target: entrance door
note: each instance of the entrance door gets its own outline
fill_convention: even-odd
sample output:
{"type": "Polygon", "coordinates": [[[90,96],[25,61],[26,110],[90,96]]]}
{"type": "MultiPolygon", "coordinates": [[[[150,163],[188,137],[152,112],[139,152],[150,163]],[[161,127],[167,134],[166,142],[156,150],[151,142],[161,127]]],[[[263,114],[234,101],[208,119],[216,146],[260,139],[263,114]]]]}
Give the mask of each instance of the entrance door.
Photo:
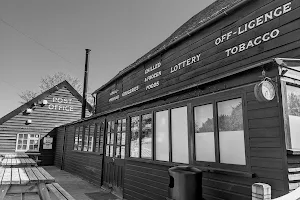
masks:
{"type": "Polygon", "coordinates": [[[107,188],[111,189],[113,193],[114,193],[120,197],[123,197],[124,173],[124,169],[125,161],[124,163],[125,153],[126,129],[126,118],[122,119],[115,120],[108,120],[107,124],[106,139],[106,144],[104,162],[103,185],[107,188]]]}

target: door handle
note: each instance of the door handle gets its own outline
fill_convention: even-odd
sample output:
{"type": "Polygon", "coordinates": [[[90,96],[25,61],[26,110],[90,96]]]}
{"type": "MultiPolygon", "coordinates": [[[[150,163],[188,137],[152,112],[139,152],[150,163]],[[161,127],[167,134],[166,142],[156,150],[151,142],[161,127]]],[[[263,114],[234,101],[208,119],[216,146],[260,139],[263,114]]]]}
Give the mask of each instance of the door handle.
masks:
{"type": "Polygon", "coordinates": [[[114,156],[112,159],[113,163],[115,160],[114,156]]]}

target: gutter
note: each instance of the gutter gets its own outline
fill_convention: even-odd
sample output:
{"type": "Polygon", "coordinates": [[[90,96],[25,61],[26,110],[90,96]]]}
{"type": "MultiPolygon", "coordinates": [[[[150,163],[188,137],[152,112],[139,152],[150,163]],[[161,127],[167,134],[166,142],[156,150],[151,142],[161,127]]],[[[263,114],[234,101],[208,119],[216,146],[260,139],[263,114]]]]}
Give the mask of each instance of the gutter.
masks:
{"type": "Polygon", "coordinates": [[[151,59],[159,54],[163,53],[165,51],[169,48],[180,42],[188,37],[189,37],[207,26],[215,22],[234,11],[238,8],[251,1],[252,0],[243,0],[230,8],[226,11],[222,12],[221,14],[216,16],[216,17],[209,20],[198,27],[194,29],[182,36],[172,42],[172,41],[166,46],[155,52],[151,55],[151,54],[144,60],[143,60],[138,63],[133,67],[127,71],[125,71],[121,74],[119,76],[117,75],[105,84],[98,89],[93,92],[92,94],[94,94],[100,91],[118,78],[134,69],[141,64],[151,59]]]}

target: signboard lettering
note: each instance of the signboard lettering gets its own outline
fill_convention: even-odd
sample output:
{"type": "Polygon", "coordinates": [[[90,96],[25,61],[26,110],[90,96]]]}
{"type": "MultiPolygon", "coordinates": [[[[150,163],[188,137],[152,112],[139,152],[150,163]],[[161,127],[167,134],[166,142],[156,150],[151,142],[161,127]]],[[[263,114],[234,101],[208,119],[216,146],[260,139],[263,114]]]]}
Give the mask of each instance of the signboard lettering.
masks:
{"type": "Polygon", "coordinates": [[[52,104],[49,104],[48,107],[49,110],[59,110],[72,112],[73,110],[74,112],[73,107],[74,106],[68,105],[65,104],[71,104],[72,100],[72,99],[56,97],[53,97],[52,100],[52,104]],[[59,104],[56,104],[57,103],[59,104]]]}
{"type": "Polygon", "coordinates": [[[146,77],[144,81],[146,82],[155,78],[161,76],[161,75],[162,74],[160,70],[159,72],[157,72],[146,77]]]}
{"type": "Polygon", "coordinates": [[[236,35],[240,35],[263,24],[275,18],[279,17],[284,14],[291,11],[292,10],[291,3],[292,2],[290,2],[278,7],[277,8],[266,13],[244,24],[236,29],[232,31],[230,31],[220,37],[218,37],[215,41],[215,45],[218,45],[230,39],[231,39],[232,36],[236,35]]]}
{"type": "Polygon", "coordinates": [[[146,69],[145,70],[145,74],[146,74],[154,70],[159,68],[161,66],[161,62],[159,62],[154,65],[146,69]]]}
{"type": "Polygon", "coordinates": [[[122,96],[126,96],[130,94],[139,90],[139,86],[136,86],[122,93],[122,96]]]}
{"type": "Polygon", "coordinates": [[[119,99],[120,96],[118,95],[116,96],[115,96],[109,99],[109,102],[111,102],[119,99]]]}
{"type": "Polygon", "coordinates": [[[239,52],[241,52],[248,49],[258,45],[262,43],[262,42],[266,42],[277,37],[280,33],[281,32],[277,29],[274,29],[273,31],[265,33],[264,35],[256,37],[255,39],[252,39],[247,42],[239,44],[238,46],[235,46],[226,50],[225,50],[227,57],[231,55],[233,55],[239,52]]]}
{"type": "Polygon", "coordinates": [[[151,84],[146,86],[146,90],[148,90],[156,87],[159,86],[159,81],[157,81],[151,84]]]}
{"type": "Polygon", "coordinates": [[[170,73],[172,73],[180,70],[184,68],[185,67],[200,61],[200,58],[201,54],[198,54],[185,60],[179,63],[172,67],[171,68],[170,73]]]}
{"type": "Polygon", "coordinates": [[[120,90],[116,89],[110,92],[110,96],[111,96],[118,93],[119,91],[120,90]]]}

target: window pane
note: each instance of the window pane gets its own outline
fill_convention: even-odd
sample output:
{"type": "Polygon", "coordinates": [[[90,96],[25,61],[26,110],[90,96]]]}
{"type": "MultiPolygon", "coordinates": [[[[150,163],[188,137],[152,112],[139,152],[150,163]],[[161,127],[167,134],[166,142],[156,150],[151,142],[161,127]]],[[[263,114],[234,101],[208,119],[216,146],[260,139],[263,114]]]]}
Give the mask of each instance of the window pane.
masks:
{"type": "Polygon", "coordinates": [[[88,151],[92,152],[93,151],[93,147],[94,137],[92,136],[90,136],[89,141],[89,147],[88,151]]]}
{"type": "Polygon", "coordinates": [[[105,123],[103,122],[101,123],[100,134],[100,142],[99,147],[100,145],[99,150],[99,151],[102,155],[103,152],[104,144],[104,131],[105,123]]]}
{"type": "Polygon", "coordinates": [[[195,132],[195,146],[196,160],[199,161],[204,161],[215,162],[215,147],[214,128],[213,109],[213,105],[211,104],[207,104],[209,105],[199,106],[194,108],[194,112],[195,132]]]}
{"type": "Polygon", "coordinates": [[[124,159],[125,157],[125,146],[122,146],[121,149],[121,159],[124,159]]]}
{"type": "Polygon", "coordinates": [[[114,138],[115,140],[114,136],[114,133],[111,133],[111,137],[110,144],[114,144],[114,138]]]}
{"type": "Polygon", "coordinates": [[[189,163],[188,142],[188,134],[187,113],[187,107],[182,107],[180,108],[172,109],[171,112],[172,142],[172,161],[174,162],[185,163],[189,163]]]}
{"type": "Polygon", "coordinates": [[[131,118],[131,131],[130,148],[130,157],[139,157],[139,116],[136,116],[131,118]]]}
{"type": "Polygon", "coordinates": [[[88,151],[88,147],[89,133],[89,126],[86,126],[85,129],[84,135],[85,133],[84,138],[84,146],[83,151],[88,151]]]}
{"type": "Polygon", "coordinates": [[[117,145],[121,145],[121,133],[117,133],[117,145]]]}
{"type": "Polygon", "coordinates": [[[121,157],[120,154],[120,146],[117,146],[116,149],[115,156],[116,158],[120,158],[121,157]]]}
{"type": "Polygon", "coordinates": [[[74,150],[77,150],[78,148],[78,133],[79,129],[77,128],[75,128],[74,142],[74,150]]]}
{"type": "Polygon", "coordinates": [[[95,152],[99,152],[99,148],[100,136],[100,124],[96,124],[96,128],[95,139],[95,152]]]}
{"type": "Polygon", "coordinates": [[[126,137],[126,133],[124,131],[122,134],[121,145],[125,145],[126,137]]]}
{"type": "Polygon", "coordinates": [[[155,148],[156,154],[156,160],[167,161],[169,161],[169,123],[168,125],[169,120],[168,111],[162,111],[156,113],[155,128],[155,138],[156,150],[155,148]]]}
{"type": "Polygon", "coordinates": [[[121,120],[118,120],[117,123],[117,132],[121,132],[122,123],[121,120]]]}
{"type": "Polygon", "coordinates": [[[294,149],[300,149],[300,130],[299,126],[300,122],[300,88],[299,88],[292,86],[287,86],[289,85],[286,86],[287,90],[287,100],[288,110],[290,131],[291,143],[291,147],[294,149]]]}
{"type": "Polygon", "coordinates": [[[141,143],[141,157],[144,158],[152,158],[152,114],[145,114],[147,115],[142,115],[142,126],[141,143]]]}
{"type": "Polygon", "coordinates": [[[79,127],[79,131],[78,142],[78,150],[80,150],[81,152],[82,146],[82,139],[83,131],[83,127],[79,127]]]}
{"type": "Polygon", "coordinates": [[[126,131],[126,119],[123,119],[122,122],[122,131],[126,131]]]}
{"type": "Polygon", "coordinates": [[[107,140],[106,144],[110,144],[110,133],[107,133],[107,140]]]}
{"type": "Polygon", "coordinates": [[[110,157],[113,157],[113,145],[111,145],[110,148],[110,155],[109,153],[110,157]]]}
{"type": "Polygon", "coordinates": [[[227,101],[222,102],[218,102],[217,106],[218,108],[218,123],[219,135],[220,157],[220,162],[222,163],[233,164],[244,165],[246,164],[245,153],[244,131],[243,126],[242,102],[242,100],[240,97],[239,99],[235,99],[227,101]]]}
{"type": "Polygon", "coordinates": [[[114,132],[115,125],[114,121],[111,121],[111,132],[114,132]]]}
{"type": "Polygon", "coordinates": [[[83,151],[87,151],[88,149],[88,142],[89,138],[88,135],[85,135],[84,140],[84,146],[83,151]]]}
{"type": "Polygon", "coordinates": [[[91,124],[93,125],[90,125],[90,129],[89,140],[88,151],[92,152],[94,149],[94,140],[95,128],[95,124],[91,124]]]}
{"type": "Polygon", "coordinates": [[[109,121],[108,123],[107,132],[111,132],[111,122],[109,121]]]}
{"type": "Polygon", "coordinates": [[[106,145],[106,156],[109,156],[109,145],[106,145]]]}

